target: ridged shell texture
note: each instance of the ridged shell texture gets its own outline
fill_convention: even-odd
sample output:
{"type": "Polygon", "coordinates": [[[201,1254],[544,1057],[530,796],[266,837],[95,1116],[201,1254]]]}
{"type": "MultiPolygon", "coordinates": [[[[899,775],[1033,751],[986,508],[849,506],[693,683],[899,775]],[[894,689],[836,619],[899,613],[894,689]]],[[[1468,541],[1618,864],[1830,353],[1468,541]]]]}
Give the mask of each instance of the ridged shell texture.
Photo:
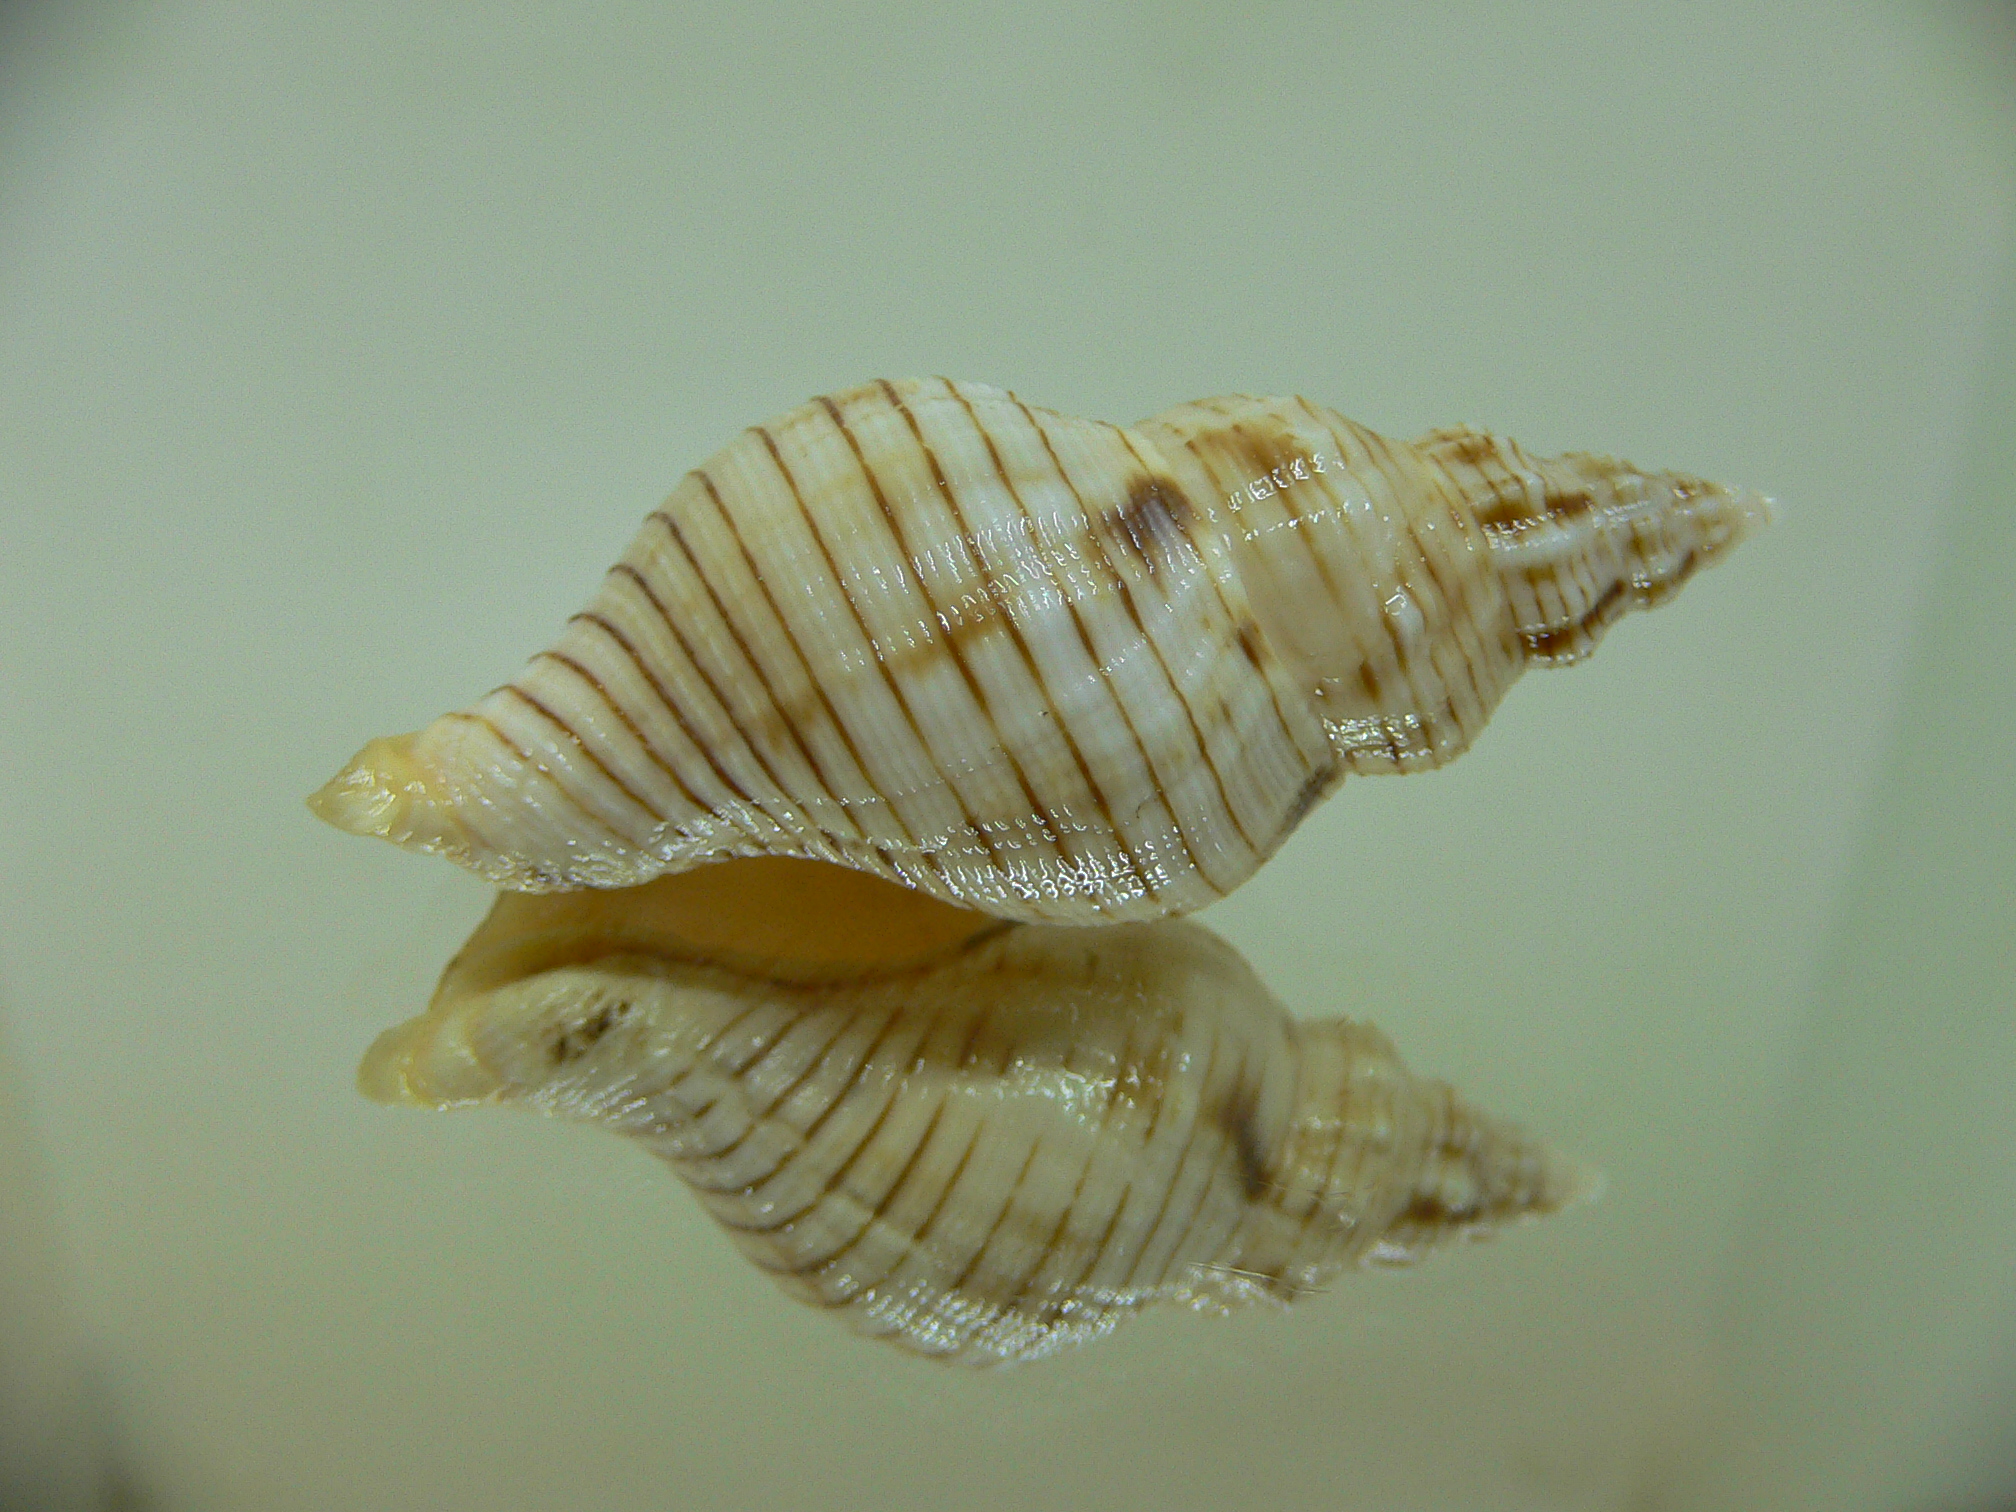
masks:
{"type": "Polygon", "coordinates": [[[1511,442],[1461,428],[1398,444],[1300,399],[1227,398],[1186,405],[1129,429],[1048,413],[989,386],[935,379],[876,383],[819,399],[748,431],[678,485],[562,637],[507,685],[414,735],[372,742],[313,802],[332,823],[451,857],[507,888],[532,891],[629,886],[726,856],[781,855],[835,861],[1007,919],[1074,924],[1157,918],[1203,907],[1246,879],[1344,774],[1434,767],[1464,750],[1525,665],[1578,660],[1623,610],[1660,601],[1764,516],[1757,495],[1587,455],[1532,459],[1511,442]]]}
{"type": "Polygon", "coordinates": [[[1587,1187],[1581,1171],[1407,1070],[1377,1031],[1341,1020],[1293,1021],[1227,946],[1188,920],[1087,929],[994,924],[969,913],[908,910],[891,884],[807,863],[753,861],[605,895],[505,896],[445,975],[428,1014],[380,1038],[360,1076],[371,1096],[421,1105],[514,1103],[622,1132],[671,1164],[749,1259],[793,1296],[924,1354],[976,1364],[1029,1359],[1102,1334],[1150,1302],[1171,1301],[1212,1310],[1309,1294],[1347,1266],[1411,1261],[1433,1246],[1554,1210],[1587,1187]],[[697,945],[681,931],[716,923],[744,868],[808,867],[811,890],[788,895],[758,873],[759,929],[816,894],[828,908],[799,914],[834,942],[818,962],[697,945]]]}

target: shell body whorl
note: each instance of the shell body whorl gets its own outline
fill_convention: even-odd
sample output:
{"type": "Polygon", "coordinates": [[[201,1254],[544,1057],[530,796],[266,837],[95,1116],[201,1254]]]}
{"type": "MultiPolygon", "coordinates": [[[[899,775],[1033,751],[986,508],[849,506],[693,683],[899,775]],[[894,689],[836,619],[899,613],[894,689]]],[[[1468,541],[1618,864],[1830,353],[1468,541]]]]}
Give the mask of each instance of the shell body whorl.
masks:
{"type": "Polygon", "coordinates": [[[377,1099],[430,1106],[513,1104],[625,1133],[671,1165],[746,1256],[793,1296],[924,1354],[978,1364],[1033,1358],[1103,1334],[1147,1304],[1165,1300],[1216,1310],[1251,1301],[1293,1301],[1355,1264],[1411,1261],[1435,1246],[1555,1210],[1587,1189],[1581,1171],[1515,1131],[1476,1114],[1444,1085],[1412,1077],[1377,1031],[1342,1020],[1293,1021],[1228,947],[1193,922],[1172,920],[1098,930],[997,924],[969,934],[926,921],[938,942],[924,960],[906,956],[917,930],[880,944],[906,963],[833,972],[729,966],[668,930],[709,911],[686,876],[594,897],[506,895],[445,975],[427,1014],[379,1038],[359,1076],[377,1099]],[[684,891],[702,905],[684,913],[664,896],[684,891]]]}
{"type": "Polygon", "coordinates": [[[1301,400],[1230,398],[1185,406],[1130,429],[1051,414],[994,388],[935,379],[877,383],[816,400],[749,431],[683,480],[558,641],[501,689],[414,735],[373,743],[313,800],[332,823],[452,857],[508,889],[623,887],[723,857],[781,854],[842,863],[1006,919],[1093,924],[1187,913],[1249,877],[1343,773],[1434,766],[1462,751],[1527,661],[1573,660],[1623,608],[1655,600],[1734,541],[1760,508],[1752,496],[1588,457],[1532,461],[1511,444],[1463,430],[1395,444],[1301,400]]]}

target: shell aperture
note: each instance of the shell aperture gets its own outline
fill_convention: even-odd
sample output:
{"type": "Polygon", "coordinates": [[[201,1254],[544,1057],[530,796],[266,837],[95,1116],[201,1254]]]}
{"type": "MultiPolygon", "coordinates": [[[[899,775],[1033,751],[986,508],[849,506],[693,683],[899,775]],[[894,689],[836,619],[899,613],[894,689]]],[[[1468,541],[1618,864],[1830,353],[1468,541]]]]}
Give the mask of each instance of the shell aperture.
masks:
{"type": "Polygon", "coordinates": [[[1377,1030],[1343,1020],[1293,1020],[1222,941],[1191,921],[1168,920],[1093,930],[1005,923],[939,904],[879,879],[816,862],[743,860],[600,894],[504,895],[448,969],[426,1014],[380,1037],[360,1070],[360,1086],[377,1100],[440,1107],[488,1103],[522,1106],[625,1133],[672,1166],[743,1253],[791,1295],[920,1353],[974,1365],[1034,1358],[1103,1334],[1151,1302],[1212,1310],[1305,1296],[1349,1266],[1414,1261],[1433,1247],[1557,1209],[1589,1188],[1581,1169],[1471,1108],[1444,1085],[1412,1076],[1377,1030]],[[791,909],[812,902],[835,924],[801,927],[791,909]]]}
{"type": "Polygon", "coordinates": [[[1525,666],[1577,661],[1625,610],[1659,602],[1766,516],[1759,495],[1583,454],[1533,459],[1512,442],[1462,428],[1395,443],[1304,400],[1236,397],[1187,404],[1130,428],[1060,416],[983,385],[937,379],[881,382],[818,399],[747,432],[679,483],[560,639],[499,690],[411,735],[373,741],[310,802],[330,823],[450,857],[509,890],[628,887],[725,857],[775,855],[836,862],[1005,919],[1098,924],[1182,914],[1214,901],[1248,877],[1345,774],[1439,766],[1464,750],[1525,666]]]}

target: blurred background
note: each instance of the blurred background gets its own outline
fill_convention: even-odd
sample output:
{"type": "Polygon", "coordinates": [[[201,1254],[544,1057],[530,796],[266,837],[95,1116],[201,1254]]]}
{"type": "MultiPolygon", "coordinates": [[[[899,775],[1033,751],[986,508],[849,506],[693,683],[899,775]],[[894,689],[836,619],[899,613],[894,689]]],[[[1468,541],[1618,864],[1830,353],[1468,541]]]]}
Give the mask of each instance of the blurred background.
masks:
{"type": "Polygon", "coordinates": [[[0,8],[0,1505],[30,1509],[927,1507],[1693,1509],[1755,1507],[1955,1512],[2016,1506],[2016,627],[2016,10],[2001,6],[1110,4],[744,6],[44,0],[0,8]],[[300,801],[369,735],[412,727],[500,682],[559,628],[674,480],[743,427],[825,389],[911,372],[979,378],[1062,410],[1124,421],[1214,392],[1301,392],[1393,436],[1459,421],[1760,487],[1780,500],[1777,523],[1656,615],[1623,622],[1588,667],[1523,681],[1472,753],[1442,773],[1349,783],[1248,887],[1206,915],[1296,1012],[1372,1018],[1411,1061],[1604,1168],[1602,1202],[1414,1272],[1353,1277],[1290,1313],[1149,1317],[1083,1352],[1020,1371],[958,1375],[864,1342],[774,1294],[655,1162],[609,1137],[503,1114],[401,1115],[357,1098],[351,1069],[377,1030],[416,1011],[488,895],[454,868],[319,827],[300,801]]]}

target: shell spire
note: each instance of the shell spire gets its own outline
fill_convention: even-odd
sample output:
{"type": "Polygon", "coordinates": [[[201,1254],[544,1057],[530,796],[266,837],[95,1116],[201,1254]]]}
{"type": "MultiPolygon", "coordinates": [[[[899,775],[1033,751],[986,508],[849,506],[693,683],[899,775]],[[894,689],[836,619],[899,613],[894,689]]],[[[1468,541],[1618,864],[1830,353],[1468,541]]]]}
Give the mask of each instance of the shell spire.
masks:
{"type": "Polygon", "coordinates": [[[1101,1335],[1152,1302],[1210,1310],[1306,1296],[1353,1266],[1412,1262],[1446,1241],[1478,1238],[1557,1209],[1591,1190],[1584,1170],[1406,1068],[1378,1031],[1343,1020],[1294,1021],[1228,947],[1195,923],[1173,920],[1096,930],[1003,924],[838,868],[765,859],[599,894],[505,895],[444,975],[427,1014],[380,1037],[359,1072],[363,1091],[382,1101],[422,1106],[517,1105],[626,1134],[672,1166],[746,1257],[798,1300],[839,1314],[855,1329],[940,1358],[978,1365],[1035,1358],[1101,1335]]]}
{"type": "Polygon", "coordinates": [[[1461,429],[1395,443],[1301,399],[1226,398],[1186,405],[1130,428],[1060,416],[983,385],[937,380],[882,381],[819,399],[752,429],[681,481],[559,640],[498,691],[412,735],[372,742],[310,802],[332,824],[449,857],[511,890],[624,887],[722,858],[773,854],[837,862],[1006,919],[1095,924],[1182,914],[1216,900],[1250,875],[1345,774],[1434,767],[1464,750],[1523,667],[1579,659],[1622,611],[1660,601],[1765,517],[1757,495],[1590,456],[1531,459],[1512,442],[1461,429]]]}

